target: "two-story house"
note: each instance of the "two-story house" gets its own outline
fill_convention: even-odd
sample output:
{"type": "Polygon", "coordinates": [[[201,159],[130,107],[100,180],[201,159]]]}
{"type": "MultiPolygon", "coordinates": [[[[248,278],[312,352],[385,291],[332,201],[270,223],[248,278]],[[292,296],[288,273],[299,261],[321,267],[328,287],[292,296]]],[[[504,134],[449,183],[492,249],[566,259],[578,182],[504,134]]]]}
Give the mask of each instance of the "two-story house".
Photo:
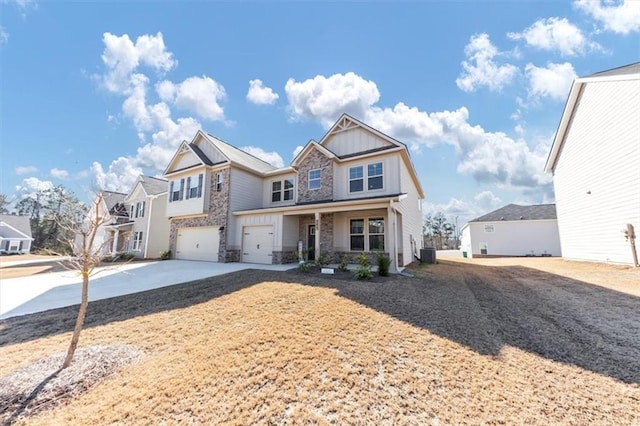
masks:
{"type": "MultiPolygon", "coordinates": [[[[95,234],[93,251],[105,255],[122,251],[126,251],[128,242],[126,233],[120,233],[120,226],[127,223],[129,220],[128,213],[124,201],[127,194],[105,190],[100,192],[95,198],[87,215],[87,221],[95,221],[95,217],[99,217],[101,222],[95,234]],[[98,212],[96,215],[96,208],[98,212]]],[[[82,245],[78,235],[76,238],[76,244],[82,245]]]]}
{"type": "Polygon", "coordinates": [[[287,168],[277,168],[200,130],[190,143],[183,142],[166,168],[165,177],[170,181],[167,214],[171,219],[170,245],[176,258],[229,262],[238,261],[254,263],[287,263],[297,260],[295,252],[305,251],[312,260],[319,254],[339,262],[345,255],[352,262],[358,254],[384,252],[391,256],[393,269],[400,269],[412,261],[421,246],[423,191],[405,145],[348,115],[343,115],[319,142],[310,141],[287,168]]]}

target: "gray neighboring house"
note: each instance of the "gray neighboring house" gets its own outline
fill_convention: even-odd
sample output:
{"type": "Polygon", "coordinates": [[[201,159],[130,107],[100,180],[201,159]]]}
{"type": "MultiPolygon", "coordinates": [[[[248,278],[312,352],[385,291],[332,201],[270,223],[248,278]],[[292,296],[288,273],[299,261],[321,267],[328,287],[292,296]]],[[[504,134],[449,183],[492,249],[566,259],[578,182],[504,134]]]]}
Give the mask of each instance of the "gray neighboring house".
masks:
{"type": "Polygon", "coordinates": [[[0,214],[0,254],[29,254],[32,242],[33,241],[29,217],[9,214],[0,214]]]}
{"type": "Polygon", "coordinates": [[[515,256],[561,256],[561,251],[556,210],[555,204],[523,205],[510,204],[499,209],[474,219],[462,227],[461,250],[468,257],[515,256]]]}

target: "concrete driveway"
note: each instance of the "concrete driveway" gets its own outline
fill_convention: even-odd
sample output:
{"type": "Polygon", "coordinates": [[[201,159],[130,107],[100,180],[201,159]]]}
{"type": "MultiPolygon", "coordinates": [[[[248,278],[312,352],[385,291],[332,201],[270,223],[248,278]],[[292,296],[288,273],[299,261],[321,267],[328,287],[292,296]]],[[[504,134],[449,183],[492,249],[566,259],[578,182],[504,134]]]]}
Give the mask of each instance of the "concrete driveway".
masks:
{"type": "MultiPolygon", "coordinates": [[[[89,286],[89,301],[104,299],[187,282],[246,269],[259,269],[284,271],[295,267],[297,265],[264,265],[241,263],[221,263],[190,261],[168,260],[164,261],[132,263],[99,268],[91,278],[89,286]]],[[[81,303],[81,278],[76,272],[66,271],[67,272],[47,273],[11,279],[3,279],[0,283],[0,319],[33,313],[81,303]]]]}

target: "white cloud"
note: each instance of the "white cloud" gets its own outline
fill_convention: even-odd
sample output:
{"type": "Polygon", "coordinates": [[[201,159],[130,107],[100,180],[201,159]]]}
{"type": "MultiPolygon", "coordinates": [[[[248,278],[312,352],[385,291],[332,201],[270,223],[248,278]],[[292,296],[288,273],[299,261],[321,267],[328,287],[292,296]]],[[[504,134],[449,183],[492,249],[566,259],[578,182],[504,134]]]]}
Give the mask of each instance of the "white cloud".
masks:
{"type": "Polygon", "coordinates": [[[589,49],[599,49],[600,47],[597,43],[589,41],[578,27],[571,23],[565,18],[552,17],[545,19],[541,19],[537,21],[521,33],[508,33],[507,36],[514,40],[524,40],[529,45],[543,50],[552,51],[557,51],[564,55],[574,55],[583,54],[589,49]]]}
{"type": "Polygon", "coordinates": [[[292,154],[292,158],[295,158],[304,148],[305,147],[301,145],[297,145],[292,154]]]}
{"type": "Polygon", "coordinates": [[[30,177],[24,179],[21,185],[18,185],[15,187],[18,198],[22,199],[27,198],[31,198],[35,197],[35,193],[41,191],[52,189],[55,187],[51,181],[43,181],[35,177],[30,177]]]}
{"type": "Polygon", "coordinates": [[[337,116],[344,112],[357,117],[363,117],[366,111],[379,100],[380,94],[376,85],[373,81],[368,81],[352,72],[345,74],[334,74],[329,77],[318,75],[312,79],[298,82],[291,78],[287,82],[285,86],[291,117],[295,119],[302,118],[310,118],[319,119],[326,128],[332,124],[337,116]]]}
{"type": "Polygon", "coordinates": [[[16,175],[23,175],[37,172],[38,171],[37,167],[33,166],[18,166],[16,167],[15,167],[14,171],[16,175]]]}
{"type": "Polygon", "coordinates": [[[103,42],[105,46],[102,59],[107,68],[107,73],[102,77],[102,81],[107,90],[115,93],[128,94],[131,89],[131,74],[140,65],[146,65],[161,73],[171,70],[177,63],[173,58],[173,54],[166,50],[162,34],[160,32],[155,35],[145,35],[139,36],[134,44],[128,35],[117,36],[107,32],[103,34],[103,42]]]}
{"type": "Polygon", "coordinates": [[[525,73],[529,81],[528,93],[530,98],[538,99],[546,97],[557,100],[565,100],[571,87],[573,81],[578,77],[571,63],[566,62],[561,64],[552,63],[548,63],[546,67],[537,67],[529,62],[525,67],[525,73]]]}
{"type": "Polygon", "coordinates": [[[294,118],[305,117],[315,119],[327,127],[333,124],[343,111],[332,102],[342,99],[351,99],[348,105],[359,110],[357,116],[375,128],[410,145],[412,150],[418,151],[424,146],[430,147],[444,143],[453,146],[459,159],[458,169],[460,173],[472,175],[477,181],[491,183],[503,188],[518,189],[550,187],[551,177],[542,173],[546,154],[532,148],[522,139],[515,139],[501,132],[490,132],[477,125],[469,124],[469,112],[465,106],[453,111],[428,112],[399,103],[392,108],[374,105],[380,95],[374,82],[367,81],[350,72],[350,84],[327,84],[331,81],[343,81],[343,74],[328,77],[318,76],[313,79],[297,83],[290,79],[286,88],[290,110],[294,118]]]}
{"type": "Polygon", "coordinates": [[[284,167],[284,162],[282,157],[276,152],[269,152],[265,151],[261,148],[253,146],[247,146],[239,148],[250,154],[278,168],[284,167]]]}
{"type": "Polygon", "coordinates": [[[134,160],[124,157],[120,157],[112,162],[107,171],[105,171],[100,163],[94,162],[91,167],[94,176],[93,191],[106,190],[118,192],[128,193],[139,176],[144,171],[136,165],[134,160]]]}
{"type": "Polygon", "coordinates": [[[573,3],[577,8],[589,15],[594,19],[602,24],[605,30],[621,34],[626,34],[640,31],[640,1],[634,0],[613,1],[609,0],[577,0],[573,3]]]}
{"type": "Polygon", "coordinates": [[[472,199],[462,200],[455,198],[451,198],[447,203],[430,203],[426,201],[423,204],[423,212],[426,214],[434,214],[438,212],[442,212],[448,220],[455,224],[455,219],[458,218],[458,226],[460,230],[465,223],[475,218],[497,209],[504,204],[501,199],[490,191],[483,191],[475,195],[472,199]]]}
{"type": "Polygon", "coordinates": [[[484,33],[473,35],[465,48],[466,59],[462,63],[463,69],[456,81],[457,86],[462,90],[466,92],[473,92],[482,86],[486,86],[492,91],[499,91],[513,80],[518,71],[517,67],[511,64],[506,64],[500,65],[494,60],[498,56],[505,55],[505,53],[500,51],[492,44],[488,35],[484,33]]]}
{"type": "Polygon", "coordinates": [[[4,27],[0,26],[0,45],[8,43],[9,38],[9,34],[5,29],[4,27]]]}
{"type": "Polygon", "coordinates": [[[249,89],[246,97],[248,101],[257,105],[272,105],[276,102],[279,97],[279,95],[273,91],[270,87],[264,86],[262,81],[259,79],[255,79],[249,81],[249,89]]]}
{"type": "Polygon", "coordinates": [[[176,84],[166,80],[161,82],[156,85],[156,90],[163,101],[170,102],[180,109],[187,110],[194,113],[203,118],[211,120],[220,121],[224,121],[224,111],[219,102],[226,98],[225,88],[210,77],[203,76],[201,77],[190,77],[184,80],[182,83],[176,84]]]}
{"type": "Polygon", "coordinates": [[[68,178],[69,177],[69,173],[68,171],[63,169],[54,168],[50,170],[50,174],[52,178],[64,180],[68,178]]]}

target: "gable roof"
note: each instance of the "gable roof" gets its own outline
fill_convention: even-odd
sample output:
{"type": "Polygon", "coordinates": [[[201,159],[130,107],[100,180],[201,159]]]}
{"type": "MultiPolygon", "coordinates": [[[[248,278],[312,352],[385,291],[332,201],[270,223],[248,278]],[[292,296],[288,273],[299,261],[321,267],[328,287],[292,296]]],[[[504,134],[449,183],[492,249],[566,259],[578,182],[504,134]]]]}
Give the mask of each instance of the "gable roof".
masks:
{"type": "Polygon", "coordinates": [[[257,171],[261,173],[272,171],[277,169],[276,167],[259,158],[216,137],[210,134],[205,134],[208,141],[212,144],[232,163],[247,169],[257,171]]]}
{"type": "Polygon", "coordinates": [[[336,133],[349,129],[360,127],[365,129],[386,141],[393,145],[406,148],[405,144],[385,134],[361,121],[345,113],[343,113],[340,117],[322,138],[319,144],[324,146],[331,136],[336,133]]]}
{"type": "MultiPolygon", "coordinates": [[[[116,192],[103,190],[101,193],[108,212],[112,215],[123,215],[123,211],[124,203],[127,194],[116,192]]],[[[126,214],[126,209],[124,209],[124,213],[126,214]]]]}
{"type": "Polygon", "coordinates": [[[560,154],[572,119],[576,111],[584,87],[587,83],[633,80],[640,80],[640,62],[636,62],[631,64],[608,70],[603,71],[584,77],[574,80],[566,102],[564,110],[545,165],[545,172],[553,172],[560,154]]]}
{"type": "Polygon", "coordinates": [[[331,151],[314,140],[310,140],[296,156],[290,164],[294,167],[297,165],[308,155],[315,149],[324,155],[329,158],[336,158],[336,155],[331,151]]]}
{"type": "Polygon", "coordinates": [[[557,219],[556,208],[554,204],[527,205],[527,206],[512,204],[508,204],[508,205],[479,217],[472,220],[469,222],[484,222],[507,221],[532,220],[548,220],[557,219]]]}
{"type": "Polygon", "coordinates": [[[0,236],[4,238],[19,238],[22,236],[15,234],[10,228],[21,233],[23,238],[25,236],[30,239],[32,236],[30,221],[28,216],[24,216],[7,214],[0,214],[0,222],[4,222],[7,226],[3,226],[0,232],[0,236]]]}
{"type": "Polygon", "coordinates": [[[139,175],[136,182],[127,196],[126,195],[125,201],[130,201],[133,197],[139,187],[143,190],[145,196],[150,196],[159,195],[168,192],[167,186],[168,180],[143,175],[139,175]]]}

